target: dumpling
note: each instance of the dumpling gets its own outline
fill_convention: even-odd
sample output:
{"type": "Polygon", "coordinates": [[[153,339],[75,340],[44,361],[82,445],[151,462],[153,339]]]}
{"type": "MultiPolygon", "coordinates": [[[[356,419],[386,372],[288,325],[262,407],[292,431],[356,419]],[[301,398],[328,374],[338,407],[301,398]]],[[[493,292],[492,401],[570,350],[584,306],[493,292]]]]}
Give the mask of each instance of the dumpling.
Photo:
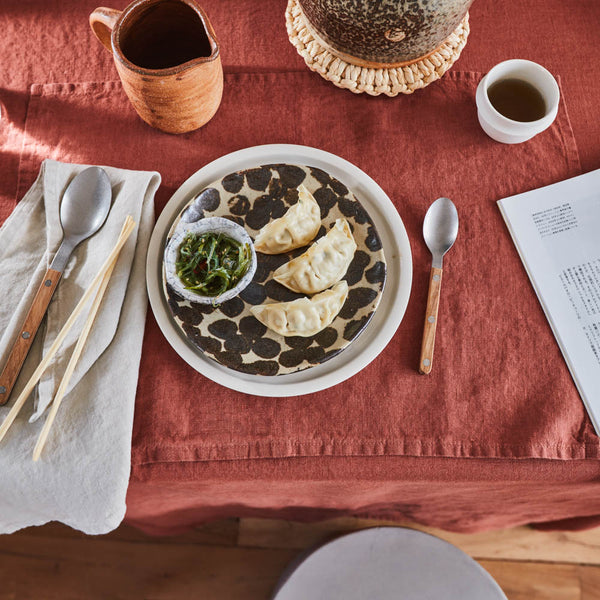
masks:
{"type": "Polygon", "coordinates": [[[348,295],[348,286],[346,281],[341,281],[331,288],[310,298],[305,297],[293,301],[260,305],[250,307],[252,314],[262,323],[274,332],[284,336],[296,336],[307,337],[315,335],[329,325],[338,314],[345,302],[348,295]]]}
{"type": "Polygon", "coordinates": [[[274,273],[274,279],[288,288],[299,293],[313,294],[322,291],[340,280],[345,274],[352,260],[357,247],[348,223],[345,219],[337,219],[334,225],[326,235],[322,237],[301,255],[276,269],[274,273]]]}
{"type": "Polygon", "coordinates": [[[257,251],[266,254],[278,254],[307,245],[318,233],[321,223],[321,215],[319,206],[315,199],[304,185],[299,185],[298,190],[298,202],[290,207],[284,215],[261,228],[255,239],[254,246],[257,251]]]}

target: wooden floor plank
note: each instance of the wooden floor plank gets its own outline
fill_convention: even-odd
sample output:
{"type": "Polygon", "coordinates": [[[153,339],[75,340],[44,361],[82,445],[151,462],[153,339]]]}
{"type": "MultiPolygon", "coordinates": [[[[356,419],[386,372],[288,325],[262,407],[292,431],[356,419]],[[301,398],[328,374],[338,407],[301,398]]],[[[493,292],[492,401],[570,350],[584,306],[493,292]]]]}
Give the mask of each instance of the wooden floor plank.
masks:
{"type": "Polygon", "coordinates": [[[295,550],[241,548],[233,546],[214,546],[186,541],[171,543],[128,541],[103,536],[95,538],[79,538],[21,535],[22,536],[0,536],[0,599],[49,600],[142,599],[153,600],[175,600],[193,598],[208,600],[238,600],[267,599],[282,571],[296,554],[295,550]]]}
{"type": "MultiPolygon", "coordinates": [[[[544,532],[525,527],[472,534],[458,534],[408,523],[403,525],[435,535],[459,547],[473,557],[484,559],[494,559],[600,565],[600,528],[578,532],[544,532]]],[[[291,548],[302,549],[325,541],[336,535],[374,526],[399,526],[397,522],[375,521],[362,519],[341,518],[311,524],[286,521],[259,519],[241,519],[239,526],[239,544],[250,547],[291,548]]]]}
{"type": "MultiPolygon", "coordinates": [[[[479,561],[482,566],[491,574],[503,590],[509,600],[592,600],[593,596],[583,597],[580,582],[580,566],[568,564],[545,564],[525,562],[503,561],[479,561]]],[[[600,570],[598,567],[586,567],[592,569],[600,570]]]]}
{"type": "Polygon", "coordinates": [[[581,600],[600,600],[600,569],[580,566],[578,570],[580,578],[581,594],[581,600]]]}

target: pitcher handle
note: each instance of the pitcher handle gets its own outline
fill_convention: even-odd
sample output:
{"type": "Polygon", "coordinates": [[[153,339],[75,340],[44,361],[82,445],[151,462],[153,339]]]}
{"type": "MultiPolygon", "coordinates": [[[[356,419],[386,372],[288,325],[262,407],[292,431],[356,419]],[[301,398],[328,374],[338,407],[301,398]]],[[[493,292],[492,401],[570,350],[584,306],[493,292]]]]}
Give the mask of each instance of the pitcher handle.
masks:
{"type": "Polygon", "coordinates": [[[122,11],[104,7],[98,7],[90,15],[89,20],[92,31],[100,42],[106,47],[108,51],[112,53],[111,38],[112,31],[117,21],[121,15],[122,11]]]}

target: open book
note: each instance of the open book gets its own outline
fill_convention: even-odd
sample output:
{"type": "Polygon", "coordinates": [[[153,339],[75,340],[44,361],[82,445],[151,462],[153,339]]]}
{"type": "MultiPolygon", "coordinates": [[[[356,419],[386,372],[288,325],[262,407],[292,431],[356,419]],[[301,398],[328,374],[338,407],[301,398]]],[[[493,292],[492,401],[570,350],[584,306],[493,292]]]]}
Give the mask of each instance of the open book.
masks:
{"type": "Polygon", "coordinates": [[[554,333],[596,431],[600,436],[600,169],[559,183],[500,200],[498,204],[532,283],[554,333]]]}

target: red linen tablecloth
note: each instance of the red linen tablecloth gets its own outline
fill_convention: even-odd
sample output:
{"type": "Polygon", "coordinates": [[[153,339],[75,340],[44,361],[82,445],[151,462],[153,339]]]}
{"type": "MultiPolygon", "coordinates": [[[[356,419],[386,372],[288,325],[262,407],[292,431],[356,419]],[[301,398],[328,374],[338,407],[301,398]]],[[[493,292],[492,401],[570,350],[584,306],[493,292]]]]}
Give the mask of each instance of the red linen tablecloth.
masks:
{"type": "Polygon", "coordinates": [[[309,72],[286,39],[283,1],[255,2],[204,2],[222,45],[226,76],[223,103],[215,118],[200,131],[176,137],[152,130],[136,117],[122,91],[109,56],[88,31],[86,18],[94,3],[7,3],[0,13],[7,34],[1,41],[7,67],[0,82],[3,171],[0,176],[0,218],[5,218],[32,180],[43,157],[140,169],[159,169],[164,179],[156,200],[158,212],[176,188],[198,168],[229,151],[261,143],[287,142],[316,146],[354,162],[375,179],[395,202],[411,239],[414,264],[413,293],[404,321],[384,353],[357,377],[319,394],[281,399],[262,398],[232,392],[195,373],[167,345],[152,316],[148,316],[136,409],[128,519],[142,528],[159,533],[178,530],[210,518],[251,515],[317,518],[347,513],[410,519],[456,530],[472,530],[528,522],[543,522],[600,515],[598,442],[550,330],[495,205],[496,199],[567,178],[598,166],[600,125],[591,118],[600,87],[596,71],[580,69],[596,35],[600,12],[591,1],[567,8],[560,0],[494,3],[476,0],[471,12],[472,34],[459,62],[441,81],[411,96],[393,99],[358,96],[336,88],[309,72]],[[554,126],[527,144],[506,147],[490,141],[477,126],[473,92],[481,75],[498,61],[515,56],[539,61],[561,78],[563,100],[554,126]],[[459,240],[447,258],[434,370],[428,378],[415,374],[430,262],[419,231],[427,205],[440,194],[454,198],[462,220],[459,240]]]}

